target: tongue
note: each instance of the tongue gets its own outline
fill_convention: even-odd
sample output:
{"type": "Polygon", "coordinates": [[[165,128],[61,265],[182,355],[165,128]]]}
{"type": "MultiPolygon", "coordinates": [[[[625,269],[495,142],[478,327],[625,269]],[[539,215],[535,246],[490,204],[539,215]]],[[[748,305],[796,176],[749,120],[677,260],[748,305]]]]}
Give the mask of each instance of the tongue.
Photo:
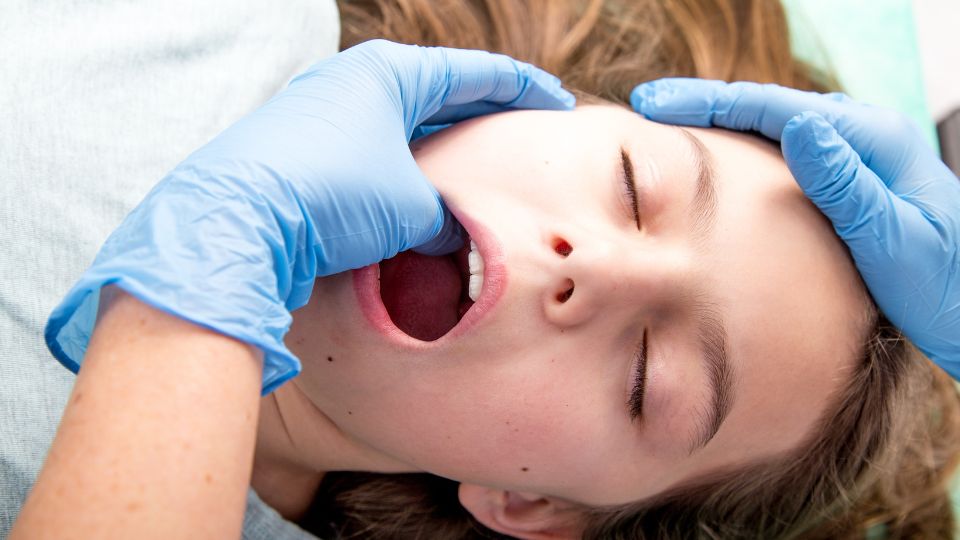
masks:
{"type": "Polygon", "coordinates": [[[462,284],[459,268],[450,257],[432,257],[408,251],[380,263],[380,285],[383,302],[394,323],[403,331],[414,338],[426,341],[435,340],[444,335],[457,324],[462,284]]]}

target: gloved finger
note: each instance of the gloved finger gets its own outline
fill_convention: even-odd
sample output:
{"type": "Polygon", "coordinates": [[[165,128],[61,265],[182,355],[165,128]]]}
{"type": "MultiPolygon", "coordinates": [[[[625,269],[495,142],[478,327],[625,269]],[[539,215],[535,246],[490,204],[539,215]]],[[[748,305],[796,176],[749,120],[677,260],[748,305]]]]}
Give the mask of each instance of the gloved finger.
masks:
{"type": "Polygon", "coordinates": [[[453,125],[452,123],[445,123],[441,124],[421,124],[414,129],[411,138],[411,142],[421,138],[443,130],[453,125]]]}
{"type": "Polygon", "coordinates": [[[440,256],[455,252],[463,246],[464,240],[464,232],[461,226],[447,209],[446,205],[443,205],[443,211],[442,224],[440,230],[434,238],[421,245],[414,248],[414,251],[422,254],[434,256],[440,256]]]}
{"type": "Polygon", "coordinates": [[[448,105],[442,108],[436,113],[425,121],[424,124],[433,125],[450,125],[459,121],[487,114],[495,113],[514,109],[512,107],[501,104],[482,101],[478,101],[457,105],[448,105]]]}
{"type": "Polygon", "coordinates": [[[790,119],[805,111],[815,111],[832,120],[843,113],[842,107],[849,108],[853,101],[841,93],[821,94],[782,87],[777,85],[746,82],[727,83],[722,81],[697,79],[669,78],[640,84],[631,92],[631,104],[636,111],[655,121],[704,127],[716,126],[743,131],[756,131],[773,140],[780,140],[783,128],[790,119]]]}
{"type": "Polygon", "coordinates": [[[921,210],[897,197],[872,170],[865,165],[858,154],[826,119],[814,112],[805,112],[790,120],[783,131],[782,149],[785,161],[806,195],[829,218],[838,234],[848,245],[862,272],[868,272],[879,265],[888,265],[895,256],[902,256],[902,247],[907,242],[920,241],[916,232],[928,228],[921,210]]]}
{"type": "MultiPolygon", "coordinates": [[[[380,233],[383,247],[378,249],[373,260],[380,260],[392,257],[402,251],[413,249],[421,253],[438,256],[454,252],[463,245],[464,231],[442,200],[438,192],[416,163],[408,148],[404,147],[405,155],[397,161],[386,164],[379,164],[373,172],[378,176],[391,179],[378,186],[376,195],[362,189],[358,193],[364,199],[369,197],[378,204],[369,206],[371,213],[380,213],[380,217],[370,218],[370,224],[391,224],[386,227],[376,226],[380,233]]],[[[348,231],[332,231],[335,236],[344,236],[348,231]]]]}
{"type": "MultiPolygon", "coordinates": [[[[956,294],[950,292],[949,284],[956,267],[956,242],[947,213],[941,213],[939,222],[936,215],[891,191],[831,124],[818,114],[806,112],[789,121],[784,130],[782,146],[785,160],[805,193],[832,222],[836,231],[847,244],[862,276],[881,310],[932,358],[943,365],[942,351],[956,350],[952,337],[956,335],[956,294]]],[[[952,354],[946,354],[946,359],[957,358],[952,354]]]]}
{"type": "Polygon", "coordinates": [[[417,109],[418,114],[414,119],[416,125],[428,120],[432,123],[448,123],[491,111],[485,107],[463,108],[465,104],[481,102],[500,108],[566,110],[574,107],[575,97],[561,87],[560,79],[530,64],[518,61],[505,55],[476,50],[457,49],[437,47],[428,49],[434,61],[424,63],[425,68],[433,71],[422,79],[430,82],[431,87],[420,94],[427,102],[417,109]]]}

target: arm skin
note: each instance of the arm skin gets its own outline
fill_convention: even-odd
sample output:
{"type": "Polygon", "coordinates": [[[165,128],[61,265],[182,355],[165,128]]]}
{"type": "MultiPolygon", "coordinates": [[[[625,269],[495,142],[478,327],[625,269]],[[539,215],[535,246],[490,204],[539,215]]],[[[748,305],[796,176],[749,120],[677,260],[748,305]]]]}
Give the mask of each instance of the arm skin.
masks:
{"type": "Polygon", "coordinates": [[[120,289],[104,288],[102,310],[81,370],[45,464],[10,536],[10,540],[57,539],[239,538],[253,458],[261,384],[262,356],[258,349],[147,306],[120,289]]]}

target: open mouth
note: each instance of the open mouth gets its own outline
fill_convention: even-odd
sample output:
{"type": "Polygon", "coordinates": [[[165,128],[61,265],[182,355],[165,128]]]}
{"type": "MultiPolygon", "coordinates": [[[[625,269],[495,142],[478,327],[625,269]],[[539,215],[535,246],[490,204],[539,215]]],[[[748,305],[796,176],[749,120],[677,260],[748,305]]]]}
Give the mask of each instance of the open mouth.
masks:
{"type": "Polygon", "coordinates": [[[380,296],[388,313],[395,326],[408,335],[421,341],[434,341],[445,335],[457,325],[478,298],[483,284],[483,260],[473,242],[468,238],[461,249],[449,255],[436,257],[407,251],[380,263],[380,296]]]}

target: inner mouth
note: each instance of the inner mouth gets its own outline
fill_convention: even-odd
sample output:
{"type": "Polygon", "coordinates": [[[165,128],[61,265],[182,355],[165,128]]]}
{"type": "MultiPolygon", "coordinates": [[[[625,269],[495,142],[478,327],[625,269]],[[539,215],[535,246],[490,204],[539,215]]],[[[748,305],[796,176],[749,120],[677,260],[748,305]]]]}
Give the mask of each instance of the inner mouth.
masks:
{"type": "Polygon", "coordinates": [[[470,244],[468,237],[460,250],[449,255],[436,257],[407,251],[380,263],[380,293],[385,307],[394,324],[401,330],[412,337],[424,341],[433,341],[449,333],[474,303],[468,296],[469,270],[468,259],[470,244]]]}

